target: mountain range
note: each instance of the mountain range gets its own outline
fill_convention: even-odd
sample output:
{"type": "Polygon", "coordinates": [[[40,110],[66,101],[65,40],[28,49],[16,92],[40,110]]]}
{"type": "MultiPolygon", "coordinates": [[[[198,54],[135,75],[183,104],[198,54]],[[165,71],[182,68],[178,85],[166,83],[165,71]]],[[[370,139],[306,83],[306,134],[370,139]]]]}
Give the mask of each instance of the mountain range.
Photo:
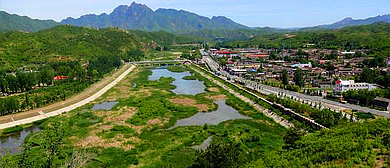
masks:
{"type": "Polygon", "coordinates": [[[338,22],[332,23],[334,24],[324,25],[323,25],[318,26],[324,28],[329,29],[340,29],[340,28],[353,26],[366,25],[372,24],[378,22],[385,22],[390,23],[390,14],[385,14],[387,15],[381,15],[364,19],[356,19],[356,20],[351,17],[348,17],[338,22]]]}
{"type": "Polygon", "coordinates": [[[84,15],[78,18],[69,17],[63,20],[59,23],[52,20],[42,20],[32,19],[26,16],[12,15],[0,10],[0,33],[8,31],[17,30],[32,32],[48,28],[62,24],[66,24],[83,27],[105,28],[108,27],[117,27],[125,29],[134,29],[148,31],[158,31],[162,30],[173,33],[187,35],[216,38],[222,37],[243,38],[255,36],[264,33],[280,32],[300,30],[333,29],[338,29],[351,26],[371,24],[377,22],[385,22],[390,23],[390,14],[362,19],[355,20],[349,17],[329,25],[321,25],[314,27],[295,29],[281,29],[265,27],[266,28],[253,28],[237,23],[230,19],[223,16],[215,16],[211,18],[206,17],[182,10],[168,9],[159,9],[154,11],[144,4],[132,3],[130,6],[126,5],[121,5],[116,8],[109,14],[104,13],[99,15],[93,14],[84,15]]]}
{"type": "Polygon", "coordinates": [[[6,12],[2,11],[0,11],[0,33],[3,32],[18,30],[21,31],[33,32],[52,27],[53,27],[61,24],[59,23],[58,23],[52,20],[44,20],[32,19],[26,16],[21,16],[14,14],[10,14],[6,12]]]}
{"type": "Polygon", "coordinates": [[[249,27],[239,24],[223,16],[219,16],[210,18],[202,16],[182,10],[166,9],[159,9],[154,11],[145,5],[133,3],[130,6],[122,5],[113,10],[113,12],[109,14],[104,13],[99,15],[91,14],[82,16],[79,18],[68,18],[61,21],[62,24],[69,24],[77,26],[83,26],[100,28],[111,27],[118,27],[126,29],[136,29],[150,31],[155,31],[164,30],[170,32],[178,32],[193,31],[207,29],[244,29],[249,27]]]}

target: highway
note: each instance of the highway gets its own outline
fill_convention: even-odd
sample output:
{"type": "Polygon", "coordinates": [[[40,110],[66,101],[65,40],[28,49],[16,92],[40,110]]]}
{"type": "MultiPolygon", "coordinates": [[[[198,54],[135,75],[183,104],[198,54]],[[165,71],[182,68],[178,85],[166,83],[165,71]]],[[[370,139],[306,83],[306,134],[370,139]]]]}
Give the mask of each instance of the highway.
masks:
{"type": "MultiPolygon", "coordinates": [[[[382,111],[365,107],[360,106],[351,104],[344,104],[337,102],[325,99],[321,97],[317,96],[312,96],[299,93],[274,87],[269,86],[256,82],[244,79],[240,77],[231,75],[225,71],[221,70],[222,76],[226,77],[230,77],[230,78],[240,82],[245,83],[245,86],[267,95],[272,94],[282,94],[288,97],[291,97],[295,99],[298,99],[305,102],[319,105],[325,108],[329,108],[337,111],[341,111],[345,109],[351,109],[374,114],[375,115],[382,116],[386,118],[390,118],[390,113],[386,111],[382,111]]],[[[213,71],[217,70],[220,68],[219,64],[212,59],[206,52],[201,50],[202,55],[204,56],[203,59],[213,71]]]]}

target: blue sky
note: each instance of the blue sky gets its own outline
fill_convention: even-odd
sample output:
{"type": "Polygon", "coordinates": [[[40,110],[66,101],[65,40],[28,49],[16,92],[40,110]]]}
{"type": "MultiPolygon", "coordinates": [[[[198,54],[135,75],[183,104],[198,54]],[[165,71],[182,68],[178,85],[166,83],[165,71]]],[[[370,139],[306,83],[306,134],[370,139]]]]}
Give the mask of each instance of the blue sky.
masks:
{"type": "MultiPolygon", "coordinates": [[[[312,26],[331,23],[344,19],[346,17],[351,17],[358,19],[381,15],[390,13],[390,0],[138,0],[135,2],[145,4],[154,10],[161,8],[166,8],[181,9],[209,17],[216,16],[225,16],[239,23],[253,27],[264,27],[264,26],[285,28],[292,27],[301,27],[312,26]]],[[[134,1],[130,0],[0,0],[0,10],[15,14],[24,15],[38,19],[52,19],[59,21],[69,16],[74,17],[78,17],[84,14],[95,13],[93,14],[110,13],[116,7],[123,4],[129,5],[134,1]]]]}

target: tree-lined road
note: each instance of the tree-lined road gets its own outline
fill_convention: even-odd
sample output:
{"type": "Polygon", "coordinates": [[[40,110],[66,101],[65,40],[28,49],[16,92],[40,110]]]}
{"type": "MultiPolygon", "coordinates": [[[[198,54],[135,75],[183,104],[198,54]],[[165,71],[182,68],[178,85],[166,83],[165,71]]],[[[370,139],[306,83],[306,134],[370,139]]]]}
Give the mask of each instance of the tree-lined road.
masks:
{"type": "MultiPolygon", "coordinates": [[[[278,94],[282,93],[288,97],[293,97],[293,98],[301,100],[315,104],[321,104],[322,107],[329,108],[337,111],[341,111],[345,109],[351,109],[374,114],[375,115],[382,116],[386,118],[390,118],[390,113],[386,111],[382,111],[365,107],[360,106],[351,104],[344,104],[337,102],[325,99],[321,97],[317,96],[312,96],[303,94],[296,92],[291,91],[265,85],[258,82],[247,80],[243,78],[231,75],[225,71],[221,70],[222,76],[237,80],[241,82],[241,83],[245,83],[246,86],[259,92],[267,95],[272,94],[278,94]]],[[[205,55],[203,59],[212,70],[215,71],[221,66],[216,62],[209,56],[205,55]]]]}
{"type": "Polygon", "coordinates": [[[129,74],[135,67],[134,65],[127,64],[111,76],[104,79],[90,88],[83,92],[69,99],[64,102],[59,102],[44,108],[34,110],[22,113],[6,116],[0,117],[0,121],[4,121],[0,124],[0,129],[3,129],[19,125],[30,123],[50,117],[62,114],[62,113],[73,110],[86,104],[98,98],[114,86],[129,74]],[[59,107],[68,102],[76,103],[61,108],[57,110],[51,111],[42,111],[49,107],[52,108],[59,107]],[[89,96],[90,93],[94,93],[93,95],[89,96]],[[96,93],[96,89],[101,89],[99,90],[96,93]],[[22,119],[14,119],[17,117],[22,119]],[[3,122],[7,120],[8,122],[3,122]],[[24,118],[20,117],[23,116],[24,118]]]}

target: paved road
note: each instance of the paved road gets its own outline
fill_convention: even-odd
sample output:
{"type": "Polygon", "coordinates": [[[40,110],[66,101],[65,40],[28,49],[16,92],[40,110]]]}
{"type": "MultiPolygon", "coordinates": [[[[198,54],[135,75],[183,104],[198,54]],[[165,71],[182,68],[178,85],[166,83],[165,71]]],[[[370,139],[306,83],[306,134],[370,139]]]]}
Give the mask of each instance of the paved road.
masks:
{"type": "Polygon", "coordinates": [[[24,119],[14,121],[3,124],[0,124],[0,129],[3,129],[19,125],[21,125],[44,119],[50,117],[59,115],[62,113],[73,110],[86,104],[98,98],[114,86],[129,74],[135,67],[134,65],[131,65],[128,69],[119,76],[113,81],[97,92],[91,96],[83,100],[76,103],[52,112],[46,113],[41,113],[41,115],[36,116],[24,119]]]}
{"type": "MultiPolygon", "coordinates": [[[[299,93],[274,87],[268,86],[257,82],[246,80],[242,78],[228,74],[226,71],[219,71],[221,72],[223,76],[240,81],[244,82],[247,85],[253,85],[253,88],[258,91],[265,94],[276,94],[282,93],[288,97],[291,97],[303,100],[306,102],[321,104],[321,106],[332,109],[337,111],[341,111],[344,109],[351,109],[365,112],[374,114],[375,115],[382,116],[386,118],[390,118],[390,113],[386,111],[382,111],[365,107],[360,106],[351,104],[344,104],[337,102],[325,99],[321,97],[317,96],[312,96],[299,93]]],[[[213,59],[208,56],[204,56],[203,58],[204,60],[209,66],[212,70],[216,70],[219,68],[219,64],[214,61],[213,59]]]]}

